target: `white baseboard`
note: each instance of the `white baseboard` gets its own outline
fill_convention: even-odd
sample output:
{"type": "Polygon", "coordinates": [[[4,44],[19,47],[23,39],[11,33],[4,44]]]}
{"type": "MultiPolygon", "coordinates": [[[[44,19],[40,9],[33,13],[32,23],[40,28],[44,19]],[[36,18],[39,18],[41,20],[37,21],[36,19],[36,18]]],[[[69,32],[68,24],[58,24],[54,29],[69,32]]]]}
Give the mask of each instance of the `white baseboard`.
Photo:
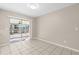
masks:
{"type": "Polygon", "coordinates": [[[62,45],[54,42],[48,41],[47,40],[36,37],[32,39],[37,39],[48,43],[51,44],[53,44],[61,47],[66,48],[73,51],[78,52],[79,52],[79,50],[77,49],[72,48],[67,46],[62,45]]]}
{"type": "Polygon", "coordinates": [[[2,43],[1,45],[0,43],[0,47],[6,46],[10,44],[8,43],[2,43]]]}

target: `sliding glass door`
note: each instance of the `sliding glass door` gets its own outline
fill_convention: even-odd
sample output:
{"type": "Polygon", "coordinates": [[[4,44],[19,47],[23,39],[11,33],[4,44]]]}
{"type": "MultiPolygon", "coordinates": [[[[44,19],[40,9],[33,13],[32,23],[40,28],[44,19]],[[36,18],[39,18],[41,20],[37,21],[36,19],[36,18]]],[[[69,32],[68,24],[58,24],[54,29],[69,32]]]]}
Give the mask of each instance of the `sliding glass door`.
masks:
{"type": "Polygon", "coordinates": [[[18,19],[14,18],[10,18],[10,41],[13,42],[14,42],[27,39],[30,38],[30,21],[28,20],[18,19]]]}

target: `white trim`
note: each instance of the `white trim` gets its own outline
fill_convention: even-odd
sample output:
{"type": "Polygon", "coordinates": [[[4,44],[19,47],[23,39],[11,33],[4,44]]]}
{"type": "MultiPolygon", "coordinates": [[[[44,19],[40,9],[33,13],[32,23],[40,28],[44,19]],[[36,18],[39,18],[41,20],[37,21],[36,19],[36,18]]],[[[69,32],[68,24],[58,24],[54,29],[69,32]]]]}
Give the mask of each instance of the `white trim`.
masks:
{"type": "Polygon", "coordinates": [[[0,47],[6,46],[10,44],[8,43],[2,43],[1,45],[0,43],[0,47]]]}
{"type": "Polygon", "coordinates": [[[66,46],[59,44],[54,42],[48,41],[47,40],[36,37],[32,38],[35,39],[37,39],[48,43],[51,44],[52,44],[65,48],[69,49],[76,52],[79,52],[79,50],[77,49],[66,46]]]}
{"type": "Polygon", "coordinates": [[[32,39],[32,20],[28,20],[30,21],[30,39],[32,39]]]}

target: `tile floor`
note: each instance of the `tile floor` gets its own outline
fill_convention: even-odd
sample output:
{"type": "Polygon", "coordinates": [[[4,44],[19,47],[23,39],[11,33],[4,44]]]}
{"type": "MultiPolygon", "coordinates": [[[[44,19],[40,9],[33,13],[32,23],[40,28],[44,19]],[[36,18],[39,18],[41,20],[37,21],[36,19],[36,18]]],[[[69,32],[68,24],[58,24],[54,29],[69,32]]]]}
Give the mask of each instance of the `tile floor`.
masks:
{"type": "Polygon", "coordinates": [[[30,40],[28,41],[26,40],[12,43],[10,45],[4,46],[0,48],[0,55],[79,55],[79,53],[71,50],[69,50],[65,48],[60,47],[55,45],[49,44],[45,42],[38,40],[36,40],[32,39],[34,40],[30,40]]]}

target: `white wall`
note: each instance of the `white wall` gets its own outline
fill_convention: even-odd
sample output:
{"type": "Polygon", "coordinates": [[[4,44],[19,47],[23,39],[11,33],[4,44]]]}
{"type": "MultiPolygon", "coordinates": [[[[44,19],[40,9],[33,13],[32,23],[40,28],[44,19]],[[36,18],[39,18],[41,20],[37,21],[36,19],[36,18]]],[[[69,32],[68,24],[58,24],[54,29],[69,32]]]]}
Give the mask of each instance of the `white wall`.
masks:
{"type": "Polygon", "coordinates": [[[32,39],[34,39],[37,35],[37,19],[35,17],[32,21],[32,39]]]}
{"type": "Polygon", "coordinates": [[[61,10],[50,13],[46,15],[42,16],[37,19],[37,37],[42,39],[45,40],[52,42],[54,42],[61,45],[70,47],[71,48],[78,49],[79,51],[79,29],[78,31],[79,27],[79,5],[78,4],[76,5],[65,8],[61,9],[61,10]]]}
{"type": "MultiPolygon", "coordinates": [[[[24,15],[13,12],[2,10],[0,10],[0,45],[9,43],[10,38],[9,40],[10,36],[9,38],[9,24],[10,26],[9,21],[10,23],[9,19],[10,20],[8,16],[12,16],[16,17],[25,18],[29,20],[31,20],[33,19],[24,15]]],[[[33,31],[32,30],[32,32],[33,32],[33,31]]]]}

